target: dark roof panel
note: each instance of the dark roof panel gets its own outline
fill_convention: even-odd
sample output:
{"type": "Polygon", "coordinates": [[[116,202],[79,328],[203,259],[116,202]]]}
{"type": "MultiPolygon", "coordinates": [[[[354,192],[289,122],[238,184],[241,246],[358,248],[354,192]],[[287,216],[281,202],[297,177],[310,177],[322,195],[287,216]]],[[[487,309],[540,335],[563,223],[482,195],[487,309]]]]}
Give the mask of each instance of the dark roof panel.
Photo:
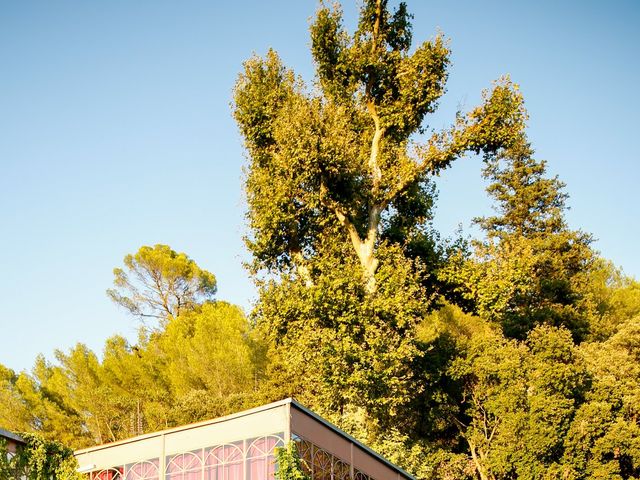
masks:
{"type": "Polygon", "coordinates": [[[17,443],[25,444],[26,443],[24,439],[18,435],[6,430],[0,428],[0,437],[6,438],[11,440],[17,443]]]}

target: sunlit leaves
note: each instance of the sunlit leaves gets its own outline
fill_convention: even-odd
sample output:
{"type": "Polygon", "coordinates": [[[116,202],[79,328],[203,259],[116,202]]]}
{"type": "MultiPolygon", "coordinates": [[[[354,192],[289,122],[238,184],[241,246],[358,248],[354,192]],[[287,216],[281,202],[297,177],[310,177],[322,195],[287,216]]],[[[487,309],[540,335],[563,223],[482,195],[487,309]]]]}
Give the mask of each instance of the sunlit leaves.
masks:
{"type": "MultiPolygon", "coordinates": [[[[254,256],[254,269],[276,272],[298,266],[298,272],[310,272],[309,267],[299,268],[302,263],[314,261],[320,237],[338,233],[334,240],[351,246],[351,254],[360,260],[364,280],[369,282],[379,262],[377,235],[385,233],[379,219],[398,215],[392,206],[400,195],[425,195],[429,178],[469,150],[491,154],[515,141],[522,131],[526,117],[521,96],[516,86],[507,80],[499,81],[492,90],[485,93],[483,105],[458,118],[451,129],[433,133],[423,145],[413,145],[413,135],[423,131],[425,116],[435,111],[438,99],[444,94],[450,53],[446,41],[440,35],[411,51],[411,18],[403,2],[392,13],[385,2],[368,1],[363,4],[358,30],[351,36],[343,29],[341,8],[321,5],[311,27],[311,52],[315,61],[318,89],[311,91],[284,66],[275,52],[269,51],[264,58],[255,57],[245,62],[234,92],[234,114],[244,139],[249,159],[246,182],[250,232],[248,244],[254,256]]],[[[425,214],[409,219],[405,212],[404,223],[411,222],[419,228],[424,226],[425,214]]]]}
{"type": "Polygon", "coordinates": [[[166,245],[155,245],[154,247],[143,246],[134,254],[127,255],[124,259],[125,269],[114,268],[114,284],[116,288],[107,290],[107,294],[111,299],[134,315],[141,317],[152,317],[162,319],[177,315],[213,298],[217,289],[215,276],[209,272],[200,268],[196,263],[185,254],[176,252],[166,245]]]}

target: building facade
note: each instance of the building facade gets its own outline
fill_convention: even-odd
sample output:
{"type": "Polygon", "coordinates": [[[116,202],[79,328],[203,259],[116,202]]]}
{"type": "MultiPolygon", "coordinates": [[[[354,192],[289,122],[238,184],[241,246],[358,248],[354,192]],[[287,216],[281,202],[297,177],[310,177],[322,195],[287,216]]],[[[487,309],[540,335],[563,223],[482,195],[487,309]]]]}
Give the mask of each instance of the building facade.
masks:
{"type": "Polygon", "coordinates": [[[274,478],[277,467],[275,460],[275,450],[291,441],[295,442],[304,467],[313,480],[414,480],[410,475],[292,399],[282,401],[212,420],[144,435],[121,441],[80,450],[75,453],[80,471],[86,474],[89,480],[270,480],[274,478]]]}
{"type": "Polygon", "coordinates": [[[25,441],[18,435],[3,429],[0,429],[0,438],[5,444],[6,442],[7,454],[10,456],[14,456],[18,448],[19,448],[25,444],[25,441]]]}

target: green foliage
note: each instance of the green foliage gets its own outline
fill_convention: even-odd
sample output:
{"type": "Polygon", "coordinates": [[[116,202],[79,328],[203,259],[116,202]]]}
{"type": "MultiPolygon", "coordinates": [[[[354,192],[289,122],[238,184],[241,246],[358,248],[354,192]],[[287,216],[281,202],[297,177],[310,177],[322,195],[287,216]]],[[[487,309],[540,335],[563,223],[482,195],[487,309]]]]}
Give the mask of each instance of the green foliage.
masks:
{"type": "MultiPolygon", "coordinates": [[[[439,132],[425,127],[445,89],[450,59],[449,43],[440,35],[413,48],[411,16],[403,2],[390,10],[387,0],[364,0],[356,32],[345,31],[340,7],[321,5],[311,27],[311,51],[316,67],[315,88],[310,89],[272,52],[247,60],[234,90],[234,111],[248,154],[246,174],[251,272],[260,291],[250,321],[237,306],[213,300],[217,280],[190,258],[163,245],[142,248],[115,271],[115,287],[108,296],[137,316],[159,318],[157,328],[142,327],[135,345],[117,335],[106,341],[102,357],[80,344],[48,361],[39,356],[31,373],[17,373],[0,365],[0,426],[16,431],[36,431],[43,437],[30,437],[29,472],[57,472],[58,478],[75,478],[73,461],[62,458],[70,452],[48,441],[56,439],[76,448],[218,416],[291,395],[421,479],[640,479],[640,284],[591,251],[591,236],[569,228],[564,217],[567,196],[558,178],[548,176],[545,162],[536,160],[524,132],[527,116],[518,87],[505,77],[484,93],[481,105],[454,118],[450,127],[439,132]],[[488,194],[496,201],[496,214],[476,220],[486,235],[478,241],[442,241],[430,223],[437,195],[431,179],[467,152],[483,153],[488,194]]],[[[307,480],[293,443],[277,451],[279,480],[307,480]]],[[[0,476],[15,467],[0,454],[0,476]]]]}
{"type": "Polygon", "coordinates": [[[530,332],[526,342],[520,342],[495,335],[473,340],[466,354],[452,363],[452,376],[463,380],[464,396],[468,399],[464,410],[454,419],[467,443],[478,472],[482,478],[544,478],[562,462],[564,448],[563,442],[576,410],[576,404],[581,401],[588,386],[588,375],[567,330],[548,327],[538,327],[530,332]]]}
{"type": "Polygon", "coordinates": [[[617,334],[603,343],[584,343],[577,347],[566,329],[544,326],[533,328],[525,341],[508,339],[499,334],[491,333],[473,338],[466,346],[463,354],[451,363],[450,372],[453,378],[462,381],[462,408],[453,418],[466,442],[478,475],[484,479],[570,478],[575,479],[597,478],[636,479],[640,471],[639,442],[640,366],[640,322],[631,320],[617,334]]]}
{"type": "Polygon", "coordinates": [[[218,398],[242,392],[247,384],[251,385],[254,381],[254,371],[252,360],[251,344],[247,341],[249,336],[249,326],[243,312],[236,306],[221,301],[211,304],[206,304],[197,310],[185,313],[168,324],[166,329],[162,334],[152,340],[151,348],[158,347],[171,362],[167,362],[165,371],[172,390],[178,397],[195,390],[204,390],[218,398]]]}
{"type": "Polygon", "coordinates": [[[603,341],[615,334],[624,323],[640,314],[640,282],[624,275],[621,269],[617,268],[610,262],[599,258],[590,271],[584,290],[585,299],[590,305],[592,313],[590,320],[590,339],[603,341]]]}
{"type": "MultiPolygon", "coordinates": [[[[273,51],[247,61],[236,85],[234,111],[248,154],[246,186],[250,235],[246,242],[253,255],[252,271],[261,290],[253,319],[269,343],[265,398],[294,395],[365,442],[376,447],[421,478],[581,478],[587,468],[568,459],[570,431],[599,378],[574,341],[611,337],[636,309],[634,284],[597,279],[598,266],[589,235],[569,229],[564,218],[566,195],[559,179],[547,177],[545,162],[537,161],[523,131],[527,117],[518,87],[505,78],[484,94],[482,105],[457,117],[449,130],[425,132],[422,126],[444,92],[450,52],[441,35],[412,49],[411,18],[403,2],[393,11],[384,0],[363,1],[358,28],[352,36],[344,30],[340,8],[321,6],[311,26],[311,51],[316,65],[316,90],[310,91],[273,51]],[[488,192],[496,201],[497,215],[477,220],[486,233],[486,240],[472,242],[472,252],[443,246],[429,224],[436,195],[430,179],[466,152],[484,153],[488,192]],[[417,144],[415,133],[425,133],[426,142],[417,144]]],[[[625,430],[629,452],[625,458],[633,458],[631,429],[625,430]]]]}
{"type": "Polygon", "coordinates": [[[375,273],[381,260],[379,238],[385,236],[385,227],[403,223],[405,236],[387,235],[402,247],[412,233],[424,229],[430,203],[422,198],[428,190],[429,178],[467,151],[483,151],[489,155],[519,137],[526,117],[521,97],[515,85],[505,79],[484,95],[484,104],[465,115],[460,115],[450,129],[433,133],[424,144],[413,144],[411,135],[421,130],[425,116],[435,110],[439,97],[443,94],[450,51],[441,37],[425,42],[410,53],[411,33],[410,17],[402,3],[395,12],[388,11],[386,0],[364,2],[358,29],[351,38],[343,28],[340,10],[321,7],[311,27],[312,52],[316,65],[317,93],[309,93],[292,71],[283,66],[277,54],[271,50],[264,59],[255,57],[247,61],[236,85],[234,114],[244,138],[249,160],[246,185],[251,233],[248,245],[254,256],[254,269],[280,273],[293,269],[306,284],[314,281],[314,263],[332,237],[334,244],[345,245],[342,254],[358,258],[358,268],[369,292],[375,290],[375,273]]]}
{"type": "Polygon", "coordinates": [[[31,374],[16,374],[0,365],[0,397],[4,401],[0,413],[0,426],[17,431],[37,431],[45,438],[58,440],[74,448],[113,441],[175,425],[218,416],[262,403],[257,389],[263,380],[265,365],[265,344],[251,328],[243,312],[236,306],[221,301],[198,303],[202,299],[197,290],[189,290],[198,282],[212,284],[213,275],[201,269],[184,254],[178,255],[167,247],[142,247],[136,256],[128,256],[124,262],[139,274],[138,278],[156,279],[159,286],[155,293],[145,292],[151,297],[178,287],[183,296],[179,304],[182,310],[179,315],[167,315],[157,329],[150,330],[141,326],[137,344],[132,345],[123,337],[115,336],[106,340],[102,358],[81,343],[66,352],[56,351],[53,363],[38,357],[31,374]]]}
{"type": "Polygon", "coordinates": [[[215,276],[200,267],[184,253],[177,253],[168,246],[158,244],[153,247],[143,246],[134,254],[125,256],[124,261],[126,270],[121,268],[114,268],[114,284],[116,288],[107,290],[108,296],[117,304],[123,307],[134,315],[141,317],[150,317],[164,319],[177,316],[183,312],[214,297],[217,289],[215,276]]]}
{"type": "Polygon", "coordinates": [[[404,470],[419,479],[432,480],[471,480],[475,478],[475,467],[466,454],[455,453],[438,447],[436,444],[422,440],[416,440],[394,428],[385,431],[384,436],[378,435],[367,437],[357,432],[353,432],[365,441],[367,445],[395,464],[401,465],[404,470]]]}
{"type": "Polygon", "coordinates": [[[24,431],[29,430],[32,420],[33,405],[29,405],[25,397],[25,390],[29,386],[24,375],[17,374],[12,370],[0,364],[0,403],[3,407],[0,410],[0,424],[4,428],[11,431],[24,431]]]}
{"type": "Polygon", "coordinates": [[[577,412],[572,426],[567,436],[566,462],[571,463],[582,476],[577,478],[607,478],[616,479],[640,477],[640,317],[627,321],[621,328],[619,332],[605,342],[586,344],[581,347],[587,366],[592,378],[593,386],[587,393],[585,402],[577,412]]]}
{"type": "Polygon", "coordinates": [[[487,190],[497,202],[498,216],[476,219],[488,235],[484,242],[475,242],[473,255],[458,254],[439,274],[443,279],[457,286],[458,293],[474,305],[473,310],[482,317],[502,325],[506,335],[523,339],[529,330],[540,324],[563,325],[571,330],[576,339],[584,339],[589,333],[590,304],[584,298],[588,275],[595,258],[590,248],[591,237],[581,232],[569,230],[563,217],[566,195],[562,191],[563,184],[556,178],[547,179],[545,163],[533,160],[531,147],[522,140],[488,161],[483,175],[492,182],[487,190]]]}
{"type": "Polygon", "coordinates": [[[500,215],[477,219],[477,221],[490,237],[500,237],[512,234],[529,237],[542,233],[558,233],[567,228],[563,216],[568,195],[563,192],[565,185],[556,177],[546,179],[546,162],[532,159],[533,151],[530,145],[524,142],[518,142],[485,163],[483,177],[491,181],[486,191],[497,201],[496,210],[500,215]]]}
{"type": "Polygon", "coordinates": [[[28,480],[40,480],[44,479],[57,480],[81,480],[82,476],[76,472],[77,466],[72,450],[55,441],[47,441],[40,436],[32,433],[20,434],[27,444],[18,447],[14,455],[9,455],[6,442],[0,441],[0,479],[15,479],[24,478],[28,480]]]}
{"type": "Polygon", "coordinates": [[[301,460],[294,442],[290,442],[285,446],[276,448],[275,454],[277,465],[275,476],[276,480],[311,480],[311,477],[304,471],[301,460]]]}
{"type": "Polygon", "coordinates": [[[439,284],[433,272],[442,265],[443,251],[429,225],[434,196],[431,178],[467,152],[482,152],[489,158],[521,137],[526,115],[518,87],[505,78],[484,94],[482,105],[457,117],[449,129],[429,132],[424,143],[415,143],[415,133],[426,133],[423,123],[444,92],[450,52],[441,35],[412,49],[411,18],[404,3],[392,11],[384,0],[363,2],[357,30],[350,36],[343,27],[341,9],[321,6],[311,26],[311,52],[316,63],[316,88],[312,93],[282,62],[272,50],[264,58],[254,57],[245,62],[234,92],[234,111],[249,158],[246,181],[250,235],[246,242],[253,255],[252,271],[260,287],[260,298],[253,317],[269,343],[267,398],[292,395],[343,425],[352,421],[351,412],[364,412],[356,422],[368,424],[367,431],[382,431],[394,424],[421,431],[421,415],[414,410],[427,387],[442,379],[432,367],[429,346],[420,339],[418,327],[433,306],[439,284]]]}
{"type": "Polygon", "coordinates": [[[331,269],[328,262],[327,269],[310,288],[292,279],[270,283],[264,288],[256,315],[260,326],[271,341],[270,381],[274,389],[280,393],[274,396],[294,395],[306,404],[324,413],[341,412],[349,405],[362,407],[381,422],[389,421],[402,411],[402,406],[411,400],[413,395],[422,388],[412,368],[412,363],[422,356],[415,333],[415,326],[424,314],[423,293],[410,264],[396,251],[399,256],[394,269],[388,268],[386,262],[377,273],[379,287],[376,295],[367,295],[356,266],[344,272],[331,269]]]}

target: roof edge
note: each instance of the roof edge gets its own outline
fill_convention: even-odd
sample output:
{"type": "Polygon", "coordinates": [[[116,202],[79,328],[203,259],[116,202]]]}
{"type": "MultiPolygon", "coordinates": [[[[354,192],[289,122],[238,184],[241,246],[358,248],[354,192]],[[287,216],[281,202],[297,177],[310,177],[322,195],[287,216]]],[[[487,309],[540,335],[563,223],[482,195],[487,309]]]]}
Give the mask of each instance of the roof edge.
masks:
{"type": "Polygon", "coordinates": [[[20,436],[12,432],[0,428],[0,437],[8,438],[9,439],[22,444],[26,444],[26,441],[20,436]]]}
{"type": "Polygon", "coordinates": [[[162,430],[141,435],[113,442],[98,445],[74,451],[74,455],[78,455],[116,446],[139,441],[164,435],[175,432],[183,431],[227,421],[290,404],[300,411],[318,421],[336,433],[354,444],[381,462],[410,480],[415,480],[415,477],[410,474],[403,469],[388,460],[349,434],[306,407],[293,398],[289,397],[282,400],[263,405],[221,417],[162,430]]]}
{"type": "Polygon", "coordinates": [[[148,433],[113,442],[106,443],[80,449],[74,451],[74,455],[78,455],[116,446],[139,441],[168,434],[223,422],[260,412],[283,406],[291,402],[291,398],[285,399],[238,412],[224,416],[171,428],[148,433]]]}
{"type": "Polygon", "coordinates": [[[410,474],[400,467],[391,462],[378,453],[355,438],[346,432],[325,419],[311,410],[301,404],[293,398],[288,398],[287,401],[304,413],[325,425],[327,427],[354,444],[386,465],[411,480],[415,480],[414,476],[410,474]]]}

